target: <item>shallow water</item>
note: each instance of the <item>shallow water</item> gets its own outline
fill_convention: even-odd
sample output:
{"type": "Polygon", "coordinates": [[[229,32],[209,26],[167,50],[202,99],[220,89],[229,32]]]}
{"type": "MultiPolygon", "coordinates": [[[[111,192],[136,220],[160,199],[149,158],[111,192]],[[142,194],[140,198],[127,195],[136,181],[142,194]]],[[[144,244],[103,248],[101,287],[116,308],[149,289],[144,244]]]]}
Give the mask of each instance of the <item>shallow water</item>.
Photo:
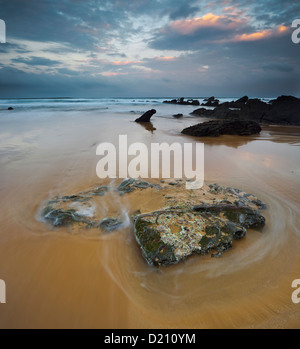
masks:
{"type": "MultiPolygon", "coordinates": [[[[0,112],[0,228],[0,279],[5,280],[7,289],[7,304],[0,304],[0,328],[51,328],[55,327],[80,328],[267,328],[300,327],[300,304],[292,304],[292,280],[300,278],[299,229],[300,185],[300,127],[265,127],[259,136],[244,137],[226,136],[214,139],[205,139],[205,181],[238,188],[257,196],[269,206],[264,214],[268,222],[262,232],[250,231],[243,240],[235,242],[234,247],[220,258],[205,256],[193,256],[183,263],[167,268],[153,268],[146,264],[134,239],[131,226],[109,234],[90,235],[86,232],[76,233],[67,228],[53,230],[39,219],[39,210],[43,202],[56,195],[70,195],[102,183],[114,185],[118,182],[100,181],[96,175],[96,147],[101,142],[118,143],[118,134],[128,134],[128,143],[143,142],[149,146],[151,142],[195,142],[200,140],[179,134],[183,128],[199,122],[200,118],[185,117],[181,119],[173,119],[162,111],[153,118],[154,131],[132,122],[137,117],[133,112],[114,113],[89,110],[85,112],[59,111],[28,111],[0,112]]],[[[108,192],[99,208],[105,216],[122,212],[127,216],[139,207],[146,211],[157,207],[160,197],[154,192],[146,195],[141,194],[120,196],[108,192]]]]}

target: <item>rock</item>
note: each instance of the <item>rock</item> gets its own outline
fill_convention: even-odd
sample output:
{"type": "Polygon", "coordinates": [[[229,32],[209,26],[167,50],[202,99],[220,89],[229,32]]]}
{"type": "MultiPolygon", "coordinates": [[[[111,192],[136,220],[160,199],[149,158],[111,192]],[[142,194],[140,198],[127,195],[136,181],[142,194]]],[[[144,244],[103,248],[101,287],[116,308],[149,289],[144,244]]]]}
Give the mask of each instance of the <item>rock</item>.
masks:
{"type": "Polygon", "coordinates": [[[200,108],[195,110],[191,113],[189,114],[193,115],[197,115],[205,117],[217,118],[220,119],[235,118],[239,118],[239,111],[234,110],[230,109],[235,107],[233,106],[232,106],[231,102],[227,102],[217,105],[215,109],[210,109],[200,108]]]}
{"type": "Polygon", "coordinates": [[[174,114],[173,117],[176,118],[182,118],[183,116],[183,114],[174,114]]]}
{"type": "Polygon", "coordinates": [[[211,186],[217,188],[218,194],[213,195],[225,195],[229,199],[217,204],[205,204],[195,205],[186,198],[182,197],[177,199],[176,203],[171,206],[159,210],[144,214],[139,214],[134,216],[134,232],[138,243],[145,259],[150,265],[161,265],[165,266],[177,263],[184,260],[191,255],[196,254],[206,254],[214,251],[211,256],[213,257],[220,256],[232,247],[234,240],[242,239],[246,234],[248,229],[261,229],[265,223],[265,219],[258,211],[259,207],[254,204],[250,199],[253,195],[244,196],[242,192],[231,191],[216,185],[211,186]],[[243,197],[244,203],[242,207],[238,207],[232,203],[233,199],[239,200],[243,197]]]}
{"type": "Polygon", "coordinates": [[[8,107],[8,110],[14,110],[14,108],[12,107],[8,107]]]}
{"type": "Polygon", "coordinates": [[[207,122],[198,124],[184,129],[181,133],[188,135],[200,137],[215,137],[226,134],[229,135],[246,135],[259,134],[261,130],[260,126],[257,122],[249,120],[213,120],[207,122]]]}
{"type": "Polygon", "coordinates": [[[105,218],[102,220],[101,221],[98,226],[99,227],[107,232],[111,232],[121,228],[123,224],[123,222],[117,218],[109,217],[110,218],[105,218]]]}
{"type": "Polygon", "coordinates": [[[208,117],[212,116],[212,115],[214,112],[214,110],[204,108],[200,108],[198,109],[197,109],[190,113],[192,115],[196,115],[208,117]]]}
{"type": "Polygon", "coordinates": [[[219,104],[219,100],[215,99],[215,97],[213,96],[209,98],[204,100],[205,101],[207,102],[205,103],[200,104],[203,106],[210,106],[210,107],[214,106],[218,106],[219,104]]]}
{"type": "Polygon", "coordinates": [[[232,110],[228,107],[225,105],[221,105],[219,106],[213,110],[212,117],[214,118],[218,118],[223,119],[228,118],[228,115],[232,113],[232,110]]]}
{"type": "Polygon", "coordinates": [[[117,190],[121,195],[123,195],[134,191],[138,188],[139,189],[145,189],[150,187],[153,188],[159,188],[159,186],[158,185],[154,185],[146,181],[144,181],[139,179],[135,179],[129,178],[131,179],[124,179],[118,187],[117,190]]]}
{"type": "Polygon", "coordinates": [[[176,104],[178,104],[178,100],[177,99],[173,99],[169,101],[167,100],[163,101],[163,103],[176,104]]]}
{"type": "Polygon", "coordinates": [[[280,96],[275,100],[271,103],[270,110],[263,116],[263,121],[277,124],[300,125],[300,99],[292,96],[280,96]]]}
{"type": "Polygon", "coordinates": [[[197,100],[190,99],[192,100],[189,100],[186,102],[190,105],[196,106],[200,105],[200,102],[197,100]]]}
{"type": "Polygon", "coordinates": [[[42,215],[45,221],[49,223],[54,227],[71,225],[75,223],[83,223],[89,226],[93,225],[92,222],[80,215],[73,209],[53,209],[53,207],[49,206],[42,211],[42,215]]]}
{"type": "Polygon", "coordinates": [[[249,99],[248,96],[245,96],[235,101],[227,102],[226,101],[226,106],[230,108],[239,108],[239,109],[243,108],[245,104],[246,104],[249,99]]]}
{"type": "Polygon", "coordinates": [[[109,191],[109,187],[107,186],[101,186],[97,187],[89,191],[86,191],[85,194],[86,196],[86,194],[94,196],[103,196],[109,191]]]}
{"type": "Polygon", "coordinates": [[[250,98],[247,96],[243,96],[245,97],[242,97],[235,102],[236,103],[240,104],[239,103],[245,104],[248,100],[250,98]]]}
{"type": "Polygon", "coordinates": [[[265,218],[256,211],[246,206],[239,207],[235,205],[227,204],[220,204],[216,205],[197,205],[193,207],[193,210],[197,212],[208,213],[212,214],[213,213],[222,214],[232,222],[239,225],[244,228],[259,228],[265,225],[265,218]]]}
{"type": "Polygon", "coordinates": [[[240,118],[242,119],[253,120],[260,122],[261,122],[270,110],[270,105],[258,99],[249,99],[247,102],[241,109],[238,113],[240,118]]]}
{"type": "Polygon", "coordinates": [[[175,104],[184,105],[192,105],[196,106],[201,104],[200,103],[198,100],[190,99],[186,101],[185,101],[183,97],[179,99],[173,99],[169,101],[167,100],[163,101],[163,103],[175,104]]]}
{"type": "Polygon", "coordinates": [[[154,109],[152,109],[150,110],[145,113],[140,117],[135,120],[135,122],[150,122],[151,117],[156,113],[156,110],[154,109]]]}
{"type": "Polygon", "coordinates": [[[215,98],[216,97],[212,96],[208,98],[205,98],[204,101],[206,102],[211,102],[215,100],[215,98]]]}
{"type": "MultiPolygon", "coordinates": [[[[262,229],[265,223],[265,218],[258,211],[266,205],[253,195],[234,188],[224,188],[215,183],[204,186],[191,192],[185,189],[185,180],[164,180],[160,185],[147,182],[137,179],[125,179],[118,188],[119,194],[133,191],[137,191],[137,200],[132,200],[139,205],[131,215],[133,223],[134,234],[146,261],[150,264],[167,266],[184,260],[192,254],[204,254],[211,253],[211,257],[219,257],[233,246],[234,241],[243,238],[247,233],[247,229],[262,229]],[[149,189],[161,189],[161,198],[157,200],[158,206],[156,211],[142,213],[142,209],[149,208],[149,197],[138,194],[138,191],[149,189]]],[[[62,228],[67,227],[69,232],[99,236],[100,229],[105,232],[111,232],[125,227],[124,221],[120,220],[124,211],[121,206],[117,217],[101,217],[103,205],[102,196],[91,194],[106,186],[100,186],[72,195],[56,197],[46,203],[41,213],[44,220],[54,227],[62,228]],[[101,209],[96,209],[98,204],[101,209]]]]}

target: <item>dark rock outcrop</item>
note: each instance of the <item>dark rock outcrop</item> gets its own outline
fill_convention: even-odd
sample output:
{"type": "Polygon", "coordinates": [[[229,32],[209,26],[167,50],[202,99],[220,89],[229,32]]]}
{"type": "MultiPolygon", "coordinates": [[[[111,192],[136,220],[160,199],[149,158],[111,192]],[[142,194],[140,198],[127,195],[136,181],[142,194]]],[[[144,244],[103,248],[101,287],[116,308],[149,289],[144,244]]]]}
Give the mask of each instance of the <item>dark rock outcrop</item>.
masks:
{"type": "Polygon", "coordinates": [[[214,114],[214,110],[210,109],[202,108],[198,108],[200,109],[197,109],[190,113],[192,115],[196,115],[209,117],[213,115],[214,114]]]}
{"type": "Polygon", "coordinates": [[[239,110],[241,111],[236,111],[240,118],[243,119],[253,120],[261,122],[263,120],[270,110],[270,105],[264,102],[259,99],[249,99],[245,105],[239,110]]]}
{"type": "Polygon", "coordinates": [[[231,119],[229,120],[214,120],[203,123],[198,124],[184,129],[181,133],[188,135],[200,137],[216,137],[220,135],[248,135],[259,134],[261,130],[260,126],[257,122],[250,120],[245,120],[231,119]]]}
{"type": "Polygon", "coordinates": [[[151,117],[156,113],[156,110],[154,109],[152,109],[146,112],[140,117],[135,120],[135,122],[150,122],[151,117]]]}
{"type": "Polygon", "coordinates": [[[281,96],[269,103],[266,103],[259,99],[249,99],[246,95],[236,101],[221,103],[213,110],[208,110],[204,108],[200,108],[190,113],[193,115],[216,118],[227,119],[237,118],[243,120],[251,120],[266,123],[288,125],[300,125],[300,99],[292,96],[281,96]]]}
{"type": "Polygon", "coordinates": [[[182,118],[183,116],[184,115],[180,113],[178,114],[174,114],[173,117],[176,118],[182,118]]]}
{"type": "Polygon", "coordinates": [[[281,124],[300,125],[300,99],[292,96],[279,96],[276,100],[272,101],[269,112],[264,115],[263,121],[277,124],[281,124]]]}
{"type": "Polygon", "coordinates": [[[14,110],[14,108],[12,107],[8,107],[8,110],[14,110]]]}
{"type": "Polygon", "coordinates": [[[167,100],[163,101],[163,103],[175,104],[182,105],[191,105],[196,106],[200,105],[200,102],[197,100],[192,99],[188,99],[186,102],[183,97],[179,99],[174,99],[169,101],[167,100]]]}
{"type": "Polygon", "coordinates": [[[200,104],[203,106],[208,106],[212,107],[217,106],[219,105],[219,101],[217,98],[216,100],[214,96],[210,97],[210,98],[203,100],[207,102],[205,103],[200,104]]]}

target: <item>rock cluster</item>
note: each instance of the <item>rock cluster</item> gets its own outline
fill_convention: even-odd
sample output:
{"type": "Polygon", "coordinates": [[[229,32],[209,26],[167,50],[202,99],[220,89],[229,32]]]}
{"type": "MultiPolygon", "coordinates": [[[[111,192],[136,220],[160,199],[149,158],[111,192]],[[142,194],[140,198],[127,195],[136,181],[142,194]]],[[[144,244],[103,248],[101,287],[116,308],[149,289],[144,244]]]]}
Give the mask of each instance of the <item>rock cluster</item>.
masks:
{"type": "Polygon", "coordinates": [[[185,190],[185,180],[164,180],[157,184],[138,179],[124,179],[116,189],[105,186],[99,186],[89,190],[72,195],[56,197],[46,203],[41,211],[42,219],[55,228],[76,227],[82,231],[90,231],[92,227],[98,234],[112,232],[128,226],[128,218],[124,219],[121,213],[115,217],[100,217],[96,206],[101,203],[102,198],[107,192],[112,190],[119,195],[136,195],[141,191],[145,191],[145,199],[154,190],[160,199],[156,209],[150,212],[141,212],[143,205],[139,200],[140,210],[137,206],[131,214],[132,229],[143,256],[150,265],[166,265],[175,264],[184,260],[192,254],[203,254],[212,253],[212,257],[219,256],[232,247],[234,241],[243,238],[246,234],[248,229],[262,229],[265,223],[265,219],[259,211],[266,208],[266,205],[253,195],[245,193],[238,189],[222,187],[216,184],[204,185],[201,189],[191,190],[185,190]]]}
{"type": "Polygon", "coordinates": [[[186,102],[183,97],[178,99],[166,100],[162,102],[165,103],[173,104],[186,105],[192,105],[196,106],[200,105],[200,102],[198,100],[192,99],[188,99],[186,102]]]}
{"type": "Polygon", "coordinates": [[[245,96],[235,101],[219,104],[214,110],[208,110],[204,108],[199,108],[192,112],[192,114],[201,116],[226,119],[235,118],[246,120],[253,120],[259,122],[274,124],[293,125],[300,125],[300,99],[292,96],[281,96],[267,103],[259,99],[250,99],[246,96],[245,96]]]}

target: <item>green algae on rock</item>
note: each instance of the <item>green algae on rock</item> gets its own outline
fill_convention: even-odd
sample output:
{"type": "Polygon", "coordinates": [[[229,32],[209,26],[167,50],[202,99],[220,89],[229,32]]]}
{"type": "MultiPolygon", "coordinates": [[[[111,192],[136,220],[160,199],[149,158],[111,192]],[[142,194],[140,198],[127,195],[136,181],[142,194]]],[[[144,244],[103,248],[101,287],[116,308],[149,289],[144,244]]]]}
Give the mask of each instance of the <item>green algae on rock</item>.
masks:
{"type": "Polygon", "coordinates": [[[234,241],[244,238],[248,229],[262,229],[265,223],[265,219],[259,211],[267,206],[255,196],[234,188],[226,188],[214,183],[195,190],[187,190],[183,180],[166,180],[152,183],[138,179],[124,179],[116,189],[105,186],[100,186],[75,194],[67,196],[58,196],[47,202],[42,212],[43,219],[54,227],[78,226],[82,232],[82,227],[89,228],[95,228],[89,234],[99,234],[99,231],[106,232],[111,232],[128,226],[120,218],[124,213],[124,207],[120,207],[120,212],[113,212],[109,217],[101,217],[101,210],[97,210],[97,205],[103,206],[102,198],[109,190],[112,195],[132,194],[122,200],[134,203],[131,213],[132,225],[136,240],[141,249],[143,257],[149,265],[164,266],[179,263],[194,254],[204,255],[210,252],[212,257],[219,257],[233,246],[234,241]],[[149,197],[153,197],[150,212],[144,211],[149,209],[149,197]],[[149,194],[143,195],[139,193],[144,191],[149,194]]]}
{"type": "Polygon", "coordinates": [[[121,228],[122,227],[124,223],[120,219],[112,217],[110,217],[102,219],[98,226],[99,227],[105,231],[108,232],[114,231],[121,228]]]}
{"type": "Polygon", "coordinates": [[[137,189],[145,189],[150,187],[151,188],[161,188],[159,187],[161,186],[152,184],[146,181],[140,180],[141,179],[126,178],[128,179],[124,179],[118,187],[117,190],[120,194],[121,195],[135,191],[137,189]]]}
{"type": "Polygon", "coordinates": [[[210,185],[206,194],[211,196],[213,204],[207,203],[196,204],[197,199],[191,199],[188,194],[179,196],[174,200],[170,200],[171,205],[165,207],[160,210],[134,216],[134,231],[136,239],[141,249],[145,260],[151,265],[166,265],[175,264],[185,259],[192,254],[205,254],[213,251],[211,257],[220,256],[232,247],[233,241],[243,238],[246,234],[248,229],[259,229],[263,227],[265,223],[265,219],[257,210],[262,207],[262,202],[252,195],[232,188],[223,188],[217,185],[210,185]],[[212,196],[223,195],[216,204],[216,197],[212,198],[212,196]]]}
{"type": "Polygon", "coordinates": [[[109,189],[107,186],[99,186],[77,194],[61,196],[57,196],[47,202],[45,206],[41,211],[41,215],[44,221],[51,224],[54,227],[65,227],[75,225],[75,224],[83,226],[87,228],[101,228],[107,231],[112,231],[118,229],[121,225],[121,221],[116,219],[114,221],[110,218],[100,220],[95,217],[95,205],[92,201],[94,197],[104,196],[109,189]]]}
{"type": "Polygon", "coordinates": [[[47,206],[42,212],[42,215],[44,219],[55,227],[62,226],[66,226],[71,225],[75,223],[82,223],[90,227],[94,225],[94,222],[85,218],[85,217],[77,213],[76,210],[72,209],[65,209],[67,210],[59,209],[55,209],[51,206],[47,206]]]}

